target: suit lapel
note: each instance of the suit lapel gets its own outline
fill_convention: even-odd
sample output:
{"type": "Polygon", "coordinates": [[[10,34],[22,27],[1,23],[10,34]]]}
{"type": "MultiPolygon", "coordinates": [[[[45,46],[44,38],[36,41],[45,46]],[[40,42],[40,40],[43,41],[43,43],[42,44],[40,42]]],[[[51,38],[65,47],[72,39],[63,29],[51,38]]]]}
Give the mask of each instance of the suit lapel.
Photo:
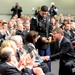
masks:
{"type": "Polygon", "coordinates": [[[64,39],[64,36],[62,40],[61,41],[59,50],[60,49],[61,49],[64,39]]]}

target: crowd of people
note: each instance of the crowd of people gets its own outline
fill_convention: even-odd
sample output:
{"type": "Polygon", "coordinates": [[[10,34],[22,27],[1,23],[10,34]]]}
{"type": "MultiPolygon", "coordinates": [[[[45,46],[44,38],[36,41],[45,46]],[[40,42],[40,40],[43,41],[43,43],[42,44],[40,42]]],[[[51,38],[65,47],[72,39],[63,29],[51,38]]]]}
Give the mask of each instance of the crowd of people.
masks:
{"type": "Polygon", "coordinates": [[[54,6],[56,5],[52,4],[50,9],[45,5],[41,6],[41,7],[37,15],[33,17],[31,15],[27,15],[25,16],[20,14],[18,15],[19,10],[21,12],[22,12],[22,8],[16,3],[15,7],[12,7],[11,11],[14,11],[14,16],[13,14],[9,22],[3,19],[0,20],[0,74],[3,75],[54,75],[51,71],[51,61],[54,61],[55,59],[59,59],[59,75],[74,75],[75,73],[74,69],[75,67],[75,53],[74,46],[73,46],[75,42],[74,43],[75,37],[75,19],[72,18],[71,15],[69,15],[66,17],[65,18],[63,14],[57,15],[58,9],[54,6]],[[53,11],[55,14],[52,13],[52,9],[53,11]],[[53,45],[50,44],[54,43],[53,44],[53,45]]]}

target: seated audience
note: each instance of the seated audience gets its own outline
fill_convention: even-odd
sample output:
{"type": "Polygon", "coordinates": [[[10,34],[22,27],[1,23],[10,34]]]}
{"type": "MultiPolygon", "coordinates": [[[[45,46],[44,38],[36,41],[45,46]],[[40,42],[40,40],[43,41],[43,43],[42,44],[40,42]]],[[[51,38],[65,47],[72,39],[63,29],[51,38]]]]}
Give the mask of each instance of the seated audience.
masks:
{"type": "Polygon", "coordinates": [[[2,48],[1,53],[1,59],[0,70],[0,74],[3,75],[21,75],[21,73],[17,68],[17,66],[16,68],[14,61],[15,63],[15,54],[14,50],[10,47],[4,47],[6,48],[2,48]]]}
{"type": "MultiPolygon", "coordinates": [[[[14,50],[11,47],[6,47],[1,50],[1,54],[0,55],[1,55],[0,73],[1,75],[24,75],[24,73],[21,72],[21,71],[19,71],[19,69],[17,67],[14,62],[15,62],[15,58],[17,58],[15,57],[15,53],[14,50]]],[[[25,74],[25,75],[29,75],[29,74],[25,74]]],[[[31,75],[31,74],[30,75],[31,75]]]]}
{"type": "MultiPolygon", "coordinates": [[[[0,73],[1,75],[5,75],[4,72],[7,72],[7,75],[11,74],[10,75],[14,75],[15,73],[16,75],[21,75],[22,72],[20,72],[22,70],[22,71],[27,73],[27,71],[30,71],[31,73],[30,74],[25,74],[25,75],[31,75],[32,72],[31,71],[29,67],[31,67],[30,65],[33,62],[32,59],[29,59],[30,57],[29,56],[30,54],[28,54],[26,55],[26,54],[21,57],[21,60],[18,63],[16,59],[16,51],[15,50],[16,48],[13,48],[14,47],[17,45],[15,44],[16,43],[10,40],[6,40],[2,43],[2,46],[1,46],[1,63],[0,63],[1,64],[0,67],[2,67],[2,69],[0,69],[0,73]],[[6,56],[4,56],[4,54],[7,55],[8,57],[7,57],[7,60],[4,60],[5,59],[4,57],[6,57],[6,56]],[[30,60],[30,64],[26,64],[29,63],[30,60]],[[5,67],[3,65],[7,65],[5,67]],[[7,43],[7,45],[4,44],[7,43]],[[13,53],[12,53],[12,50],[13,50],[13,53]],[[12,53],[12,54],[9,54],[9,53],[12,53]],[[27,66],[29,66],[27,69],[27,66]],[[10,47],[12,47],[12,49],[10,47]],[[23,69],[24,67],[25,69],[23,69]],[[23,61],[26,60],[26,61],[23,61]],[[15,45],[13,46],[13,45],[15,45]],[[4,52],[6,52],[4,53],[4,52]],[[11,57],[11,56],[13,56],[11,57]],[[22,65],[22,64],[24,64],[22,65]],[[23,65],[25,65],[23,66],[23,65]],[[19,67],[19,66],[21,66],[19,67]],[[7,67],[9,67],[7,68],[7,67]],[[8,43],[7,42],[8,42],[8,43]],[[6,53],[6,54],[5,53],[6,53]],[[31,62],[32,61],[32,62],[31,62]],[[13,67],[14,66],[14,67],[13,67]],[[26,68],[25,67],[26,67],[26,68]],[[3,69],[4,68],[4,69],[3,69]]],[[[33,71],[35,73],[35,75],[44,75],[44,74],[41,68],[37,67],[33,69],[33,71]],[[38,72],[39,71],[39,72],[38,72]]],[[[33,65],[32,66],[33,67],[33,65]]]]}
{"type": "Polygon", "coordinates": [[[24,47],[26,49],[26,45],[27,45],[27,47],[30,47],[35,58],[35,63],[34,66],[38,66],[42,68],[44,73],[46,73],[49,72],[49,70],[47,64],[45,63],[46,62],[48,61],[49,56],[40,56],[37,51],[36,51],[35,44],[37,41],[39,37],[38,32],[35,31],[31,31],[29,33],[27,33],[26,37],[25,37],[25,40],[26,40],[26,45],[24,45],[24,47]],[[45,62],[44,61],[45,61],[45,62]]]}

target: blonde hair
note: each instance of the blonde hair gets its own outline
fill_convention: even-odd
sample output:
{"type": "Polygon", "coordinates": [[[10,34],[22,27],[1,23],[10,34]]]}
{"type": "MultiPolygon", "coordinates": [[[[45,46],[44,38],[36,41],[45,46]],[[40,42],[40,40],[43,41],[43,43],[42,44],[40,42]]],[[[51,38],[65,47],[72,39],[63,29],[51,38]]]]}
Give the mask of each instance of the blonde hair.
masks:
{"type": "Polygon", "coordinates": [[[11,40],[4,40],[1,45],[1,49],[3,49],[5,47],[9,47],[13,48],[15,53],[16,53],[16,51],[17,47],[15,42],[11,40]]]}

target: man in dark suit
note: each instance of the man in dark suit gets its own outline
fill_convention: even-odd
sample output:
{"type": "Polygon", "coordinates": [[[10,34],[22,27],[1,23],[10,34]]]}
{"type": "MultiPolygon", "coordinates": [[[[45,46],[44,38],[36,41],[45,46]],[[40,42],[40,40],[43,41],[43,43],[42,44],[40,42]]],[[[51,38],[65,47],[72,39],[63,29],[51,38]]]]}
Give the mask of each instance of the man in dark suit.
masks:
{"type": "Polygon", "coordinates": [[[31,73],[28,72],[31,72],[30,69],[27,69],[25,68],[25,69],[22,69],[22,71],[19,70],[19,68],[17,67],[17,64],[15,62],[18,62],[16,61],[15,51],[12,48],[9,47],[6,47],[2,49],[0,54],[0,59],[2,60],[0,61],[0,75],[31,75],[31,73]],[[23,72],[22,72],[23,71],[23,72]]]}
{"type": "Polygon", "coordinates": [[[15,6],[12,7],[11,11],[13,11],[12,17],[16,15],[17,13],[19,19],[21,17],[22,7],[21,8],[17,2],[15,5],[15,6]]]}
{"type": "Polygon", "coordinates": [[[71,68],[67,68],[66,63],[70,61],[75,61],[74,58],[75,60],[75,52],[72,46],[72,42],[71,44],[70,40],[63,36],[63,30],[61,28],[57,28],[53,30],[53,38],[56,44],[55,46],[55,50],[58,52],[55,54],[50,56],[50,59],[51,61],[55,59],[60,59],[59,66],[59,75],[72,75],[72,70],[71,72],[72,69],[71,68]],[[71,70],[70,71],[70,69],[71,69],[71,70]]]}
{"type": "Polygon", "coordinates": [[[74,34],[72,29],[71,28],[70,24],[66,24],[65,27],[64,32],[64,36],[71,40],[75,39],[74,38],[74,34]]]}

